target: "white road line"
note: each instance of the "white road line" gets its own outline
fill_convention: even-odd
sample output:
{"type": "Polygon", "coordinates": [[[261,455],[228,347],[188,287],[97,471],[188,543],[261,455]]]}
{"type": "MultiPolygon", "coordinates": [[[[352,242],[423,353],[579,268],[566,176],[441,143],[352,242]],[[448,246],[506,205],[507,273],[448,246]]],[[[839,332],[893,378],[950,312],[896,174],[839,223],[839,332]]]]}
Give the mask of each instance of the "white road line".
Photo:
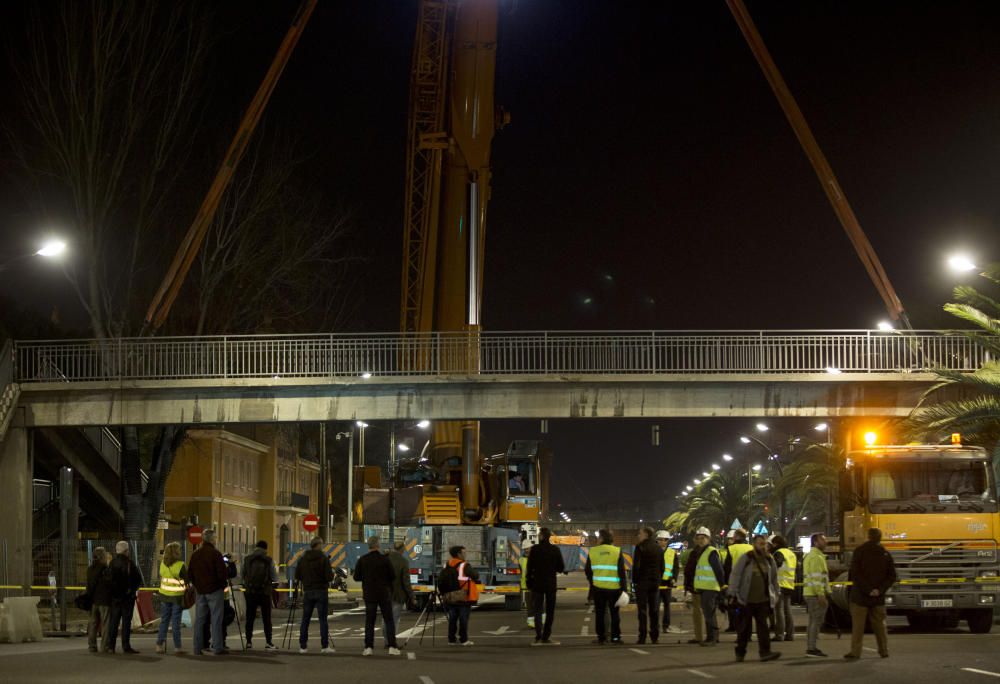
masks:
{"type": "Polygon", "coordinates": [[[980,674],[993,677],[1000,678],[1000,673],[993,672],[974,668],[969,668],[960,668],[964,671],[980,674]]]}
{"type": "Polygon", "coordinates": [[[877,652],[877,649],[869,647],[863,647],[863,651],[864,650],[872,652],[877,652]]]}
{"type": "Polygon", "coordinates": [[[582,620],[586,623],[590,621],[590,618],[588,617],[586,617],[582,620]]]}
{"type": "Polygon", "coordinates": [[[715,678],[715,676],[705,672],[695,669],[687,669],[686,671],[690,673],[694,674],[703,678],[715,678]]]}
{"type": "Polygon", "coordinates": [[[635,653],[642,655],[649,655],[649,652],[647,651],[635,648],[630,648],[629,650],[635,653]]]}
{"type": "Polygon", "coordinates": [[[588,634],[588,627],[585,623],[581,628],[580,633],[581,636],[587,636],[588,634]]]}
{"type": "Polygon", "coordinates": [[[593,614],[594,612],[594,605],[592,604],[588,607],[587,614],[593,614]]]}
{"type": "Polygon", "coordinates": [[[407,659],[410,660],[415,660],[417,655],[413,652],[407,652],[407,659]]]}
{"type": "Polygon", "coordinates": [[[419,677],[419,678],[422,684],[434,684],[434,682],[429,676],[423,675],[419,677]]]}

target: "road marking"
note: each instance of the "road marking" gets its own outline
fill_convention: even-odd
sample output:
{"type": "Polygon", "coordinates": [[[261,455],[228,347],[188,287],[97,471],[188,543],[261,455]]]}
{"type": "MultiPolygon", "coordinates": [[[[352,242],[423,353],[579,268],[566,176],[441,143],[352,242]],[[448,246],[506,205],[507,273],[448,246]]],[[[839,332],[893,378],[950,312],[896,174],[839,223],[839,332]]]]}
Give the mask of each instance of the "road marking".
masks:
{"type": "Polygon", "coordinates": [[[434,682],[430,677],[426,675],[423,675],[419,677],[419,678],[422,684],[434,684],[434,682]]]}
{"type": "Polygon", "coordinates": [[[630,648],[629,650],[638,654],[643,655],[649,655],[649,652],[647,651],[636,648],[630,648]]]}
{"type": "Polygon", "coordinates": [[[974,668],[969,668],[960,668],[964,671],[980,674],[988,676],[1000,678],[1000,673],[993,672],[974,668]]]}
{"type": "Polygon", "coordinates": [[[593,604],[588,607],[587,614],[593,614],[594,612],[594,606],[593,604]]]}
{"type": "Polygon", "coordinates": [[[877,652],[877,649],[869,647],[863,647],[863,651],[864,650],[872,652],[877,652]]]}
{"type": "Polygon", "coordinates": [[[590,621],[590,618],[588,617],[586,617],[582,620],[586,623],[590,621]]]}
{"type": "Polygon", "coordinates": [[[408,660],[415,660],[417,655],[413,652],[407,652],[407,656],[408,660]]]}
{"type": "Polygon", "coordinates": [[[496,630],[490,631],[485,631],[484,633],[498,636],[503,634],[509,630],[509,626],[503,625],[496,630]]]}
{"type": "Polygon", "coordinates": [[[690,673],[694,674],[703,678],[715,678],[715,676],[705,672],[695,669],[687,669],[686,671],[690,673]]]}
{"type": "Polygon", "coordinates": [[[580,633],[581,636],[587,636],[588,634],[588,627],[585,623],[581,628],[580,633]]]}

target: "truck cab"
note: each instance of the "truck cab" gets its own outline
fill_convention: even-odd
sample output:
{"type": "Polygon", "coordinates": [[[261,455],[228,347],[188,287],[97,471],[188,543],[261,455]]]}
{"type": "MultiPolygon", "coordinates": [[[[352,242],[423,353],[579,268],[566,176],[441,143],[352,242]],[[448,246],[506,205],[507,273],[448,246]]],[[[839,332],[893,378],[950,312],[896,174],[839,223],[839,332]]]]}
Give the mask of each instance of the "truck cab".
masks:
{"type": "MultiPolygon", "coordinates": [[[[953,623],[965,618],[972,632],[988,632],[992,625],[994,608],[1000,601],[1000,570],[998,552],[1000,525],[995,468],[992,458],[983,448],[960,445],[937,445],[873,446],[849,454],[840,487],[845,565],[849,568],[852,550],[865,541],[868,527],[882,529],[884,546],[893,556],[899,581],[885,598],[888,614],[906,615],[912,625],[932,617],[953,623]]],[[[836,587],[834,601],[846,608],[847,587],[836,587]]]]}

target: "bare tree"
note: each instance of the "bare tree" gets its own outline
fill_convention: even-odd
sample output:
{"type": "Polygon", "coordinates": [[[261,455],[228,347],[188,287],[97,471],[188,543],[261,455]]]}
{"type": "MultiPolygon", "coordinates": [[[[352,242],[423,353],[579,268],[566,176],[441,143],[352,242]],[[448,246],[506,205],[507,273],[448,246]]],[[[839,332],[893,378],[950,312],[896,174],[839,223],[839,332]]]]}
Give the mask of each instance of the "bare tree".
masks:
{"type": "Polygon", "coordinates": [[[245,159],[239,175],[226,194],[200,252],[198,269],[193,273],[197,292],[195,333],[237,333],[337,329],[350,310],[349,283],[345,273],[354,259],[344,245],[350,227],[349,216],[344,210],[331,210],[321,204],[317,194],[302,190],[301,171],[302,159],[295,156],[294,145],[273,139],[257,145],[249,159],[245,159]]]}
{"type": "Polygon", "coordinates": [[[93,333],[100,338],[127,334],[131,329],[131,313],[140,303],[130,298],[159,237],[170,232],[164,229],[165,212],[185,158],[198,113],[194,104],[197,80],[205,60],[208,41],[206,18],[196,3],[167,3],[100,0],[92,2],[61,2],[49,11],[36,8],[32,13],[28,44],[12,61],[18,77],[27,135],[8,125],[8,140],[39,186],[44,205],[58,203],[67,208],[72,221],[74,258],[66,274],[88,315],[93,333]]]}

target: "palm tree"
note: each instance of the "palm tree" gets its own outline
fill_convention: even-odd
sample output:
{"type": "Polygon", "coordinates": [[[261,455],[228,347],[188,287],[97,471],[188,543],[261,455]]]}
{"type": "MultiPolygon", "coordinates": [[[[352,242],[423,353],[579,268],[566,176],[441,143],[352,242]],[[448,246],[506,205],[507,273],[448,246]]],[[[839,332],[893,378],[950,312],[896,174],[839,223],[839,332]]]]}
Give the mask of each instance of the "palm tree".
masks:
{"type": "MultiPolygon", "coordinates": [[[[965,443],[983,446],[1000,458],[1000,360],[1000,304],[997,300],[968,286],[955,287],[953,295],[956,301],[945,305],[943,309],[976,328],[960,331],[984,352],[983,357],[987,359],[979,369],[972,372],[963,372],[940,369],[934,372],[940,380],[924,396],[918,406],[907,419],[906,426],[911,437],[925,442],[938,443],[950,433],[961,433],[965,443]]],[[[993,264],[980,275],[995,285],[1000,285],[1000,264],[993,264]]]]}
{"type": "Polygon", "coordinates": [[[714,533],[723,529],[728,529],[733,519],[739,519],[750,530],[761,516],[761,507],[767,489],[767,485],[754,485],[752,492],[748,489],[745,478],[747,474],[735,469],[729,469],[713,473],[699,484],[682,502],[681,507],[662,522],[667,529],[683,532],[692,532],[700,527],[706,527],[714,533]]]}
{"type": "Polygon", "coordinates": [[[771,508],[781,507],[788,523],[774,525],[774,529],[783,530],[786,537],[791,538],[804,521],[809,523],[808,527],[814,528],[818,525],[826,525],[831,518],[836,519],[832,511],[837,501],[832,501],[839,484],[839,473],[845,461],[843,448],[830,444],[811,444],[785,468],[775,482],[771,492],[771,508]],[[784,507],[776,506],[779,502],[784,503],[784,507]]]}

